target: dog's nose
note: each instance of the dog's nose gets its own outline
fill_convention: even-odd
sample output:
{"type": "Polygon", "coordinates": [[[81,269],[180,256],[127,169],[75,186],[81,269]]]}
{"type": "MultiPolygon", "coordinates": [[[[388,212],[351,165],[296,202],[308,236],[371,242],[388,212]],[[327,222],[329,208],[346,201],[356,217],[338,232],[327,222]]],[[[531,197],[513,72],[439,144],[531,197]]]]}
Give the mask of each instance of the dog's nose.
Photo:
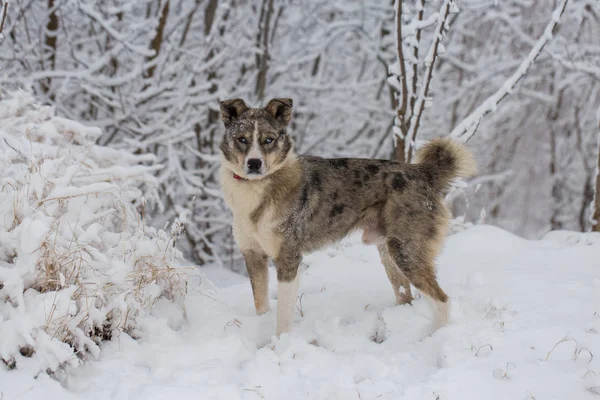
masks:
{"type": "Polygon", "coordinates": [[[262,165],[262,161],[259,159],[253,158],[255,159],[250,159],[247,161],[247,165],[250,172],[258,172],[260,169],[262,165]]]}

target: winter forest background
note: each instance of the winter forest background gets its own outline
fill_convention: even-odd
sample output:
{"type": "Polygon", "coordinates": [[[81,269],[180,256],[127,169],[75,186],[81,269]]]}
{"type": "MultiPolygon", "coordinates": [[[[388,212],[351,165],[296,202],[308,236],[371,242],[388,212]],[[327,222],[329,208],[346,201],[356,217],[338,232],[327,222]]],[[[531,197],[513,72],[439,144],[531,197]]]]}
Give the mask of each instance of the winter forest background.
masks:
{"type": "Polygon", "coordinates": [[[40,103],[53,105],[59,115],[103,129],[96,143],[136,154],[155,154],[159,191],[139,207],[151,223],[159,228],[189,210],[185,233],[177,242],[188,258],[200,264],[217,263],[236,269],[240,267],[230,232],[230,218],[217,187],[218,145],[222,132],[218,101],[239,96],[254,106],[263,105],[272,97],[294,98],[293,134],[298,152],[327,156],[411,158],[412,142],[452,133],[468,141],[480,164],[480,175],[449,196],[455,214],[471,222],[486,221],[527,237],[536,238],[551,229],[591,230],[599,146],[600,4],[597,0],[460,0],[353,1],[347,0],[122,0],[100,1],[70,0],[4,0],[0,60],[4,90],[31,89],[40,103]]]}

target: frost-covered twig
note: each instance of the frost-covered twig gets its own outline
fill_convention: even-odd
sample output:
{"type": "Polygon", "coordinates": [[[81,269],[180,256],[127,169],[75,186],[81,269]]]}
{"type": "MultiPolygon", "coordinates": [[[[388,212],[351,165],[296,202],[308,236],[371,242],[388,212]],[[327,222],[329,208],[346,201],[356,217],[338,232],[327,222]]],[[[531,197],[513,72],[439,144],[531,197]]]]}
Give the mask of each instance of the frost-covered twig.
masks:
{"type": "Polygon", "coordinates": [[[465,183],[463,187],[456,188],[452,190],[446,195],[445,199],[447,203],[452,203],[459,195],[463,193],[463,189],[467,187],[474,187],[476,188],[484,184],[494,182],[503,182],[509,179],[513,174],[512,170],[501,171],[501,172],[478,176],[465,183]]]}
{"type": "Polygon", "coordinates": [[[517,84],[526,74],[542,51],[544,47],[553,37],[553,33],[559,22],[569,0],[562,0],[558,7],[553,11],[551,20],[547,25],[544,32],[517,69],[494,94],[489,97],[476,109],[459,124],[453,130],[449,136],[463,142],[467,142],[475,133],[484,116],[489,113],[496,110],[500,102],[513,91],[517,84]]]}
{"type": "Polygon", "coordinates": [[[434,65],[439,53],[440,45],[448,16],[451,8],[455,5],[453,0],[445,0],[440,9],[438,16],[438,23],[435,30],[431,45],[425,59],[426,70],[424,76],[417,99],[415,103],[411,117],[410,124],[405,140],[405,158],[406,162],[410,162],[412,157],[414,147],[414,143],[419,128],[422,115],[428,101],[429,90],[433,76],[434,65]]]}
{"type": "MultiPolygon", "coordinates": [[[[553,59],[557,61],[567,69],[584,73],[595,79],[600,80],[600,69],[594,61],[589,62],[575,61],[576,57],[573,57],[569,51],[568,59],[555,51],[546,48],[545,54],[547,54],[553,59]]],[[[522,42],[532,47],[536,45],[536,40],[530,37],[514,19],[506,13],[492,12],[488,14],[491,19],[497,19],[503,21],[516,35],[522,42]]],[[[588,12],[592,12],[591,7],[588,12]]],[[[585,20],[582,20],[582,25],[585,20]]]]}
{"type": "Polygon", "coordinates": [[[104,19],[102,15],[95,10],[93,6],[81,2],[77,4],[81,11],[92,20],[96,21],[110,36],[114,40],[120,43],[132,52],[137,53],[141,55],[146,57],[150,57],[154,55],[154,52],[152,50],[138,46],[133,45],[120,33],[115,29],[104,19]]]}

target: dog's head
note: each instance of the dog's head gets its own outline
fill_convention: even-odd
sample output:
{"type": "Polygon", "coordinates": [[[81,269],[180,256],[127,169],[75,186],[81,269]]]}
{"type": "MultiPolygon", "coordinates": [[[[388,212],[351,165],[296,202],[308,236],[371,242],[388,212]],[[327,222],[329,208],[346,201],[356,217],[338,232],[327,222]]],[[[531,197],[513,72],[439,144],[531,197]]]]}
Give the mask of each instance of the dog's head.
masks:
{"type": "Polygon", "coordinates": [[[225,165],[234,173],[246,179],[254,180],[261,179],[280,168],[289,158],[292,153],[292,140],[287,133],[286,128],[290,121],[292,112],[292,99],[278,98],[270,101],[264,109],[254,108],[248,108],[242,99],[225,100],[220,103],[221,116],[224,123],[226,132],[221,143],[220,147],[225,165]]]}

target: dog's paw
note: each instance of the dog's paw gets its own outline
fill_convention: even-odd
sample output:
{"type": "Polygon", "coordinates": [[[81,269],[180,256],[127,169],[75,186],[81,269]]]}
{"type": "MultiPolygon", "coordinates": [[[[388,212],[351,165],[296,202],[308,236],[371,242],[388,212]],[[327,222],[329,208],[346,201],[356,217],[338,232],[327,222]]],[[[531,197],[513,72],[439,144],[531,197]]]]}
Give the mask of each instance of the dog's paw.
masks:
{"type": "Polygon", "coordinates": [[[271,310],[270,306],[266,306],[268,307],[258,310],[256,310],[256,314],[257,316],[261,316],[266,314],[270,312],[271,310]]]}

